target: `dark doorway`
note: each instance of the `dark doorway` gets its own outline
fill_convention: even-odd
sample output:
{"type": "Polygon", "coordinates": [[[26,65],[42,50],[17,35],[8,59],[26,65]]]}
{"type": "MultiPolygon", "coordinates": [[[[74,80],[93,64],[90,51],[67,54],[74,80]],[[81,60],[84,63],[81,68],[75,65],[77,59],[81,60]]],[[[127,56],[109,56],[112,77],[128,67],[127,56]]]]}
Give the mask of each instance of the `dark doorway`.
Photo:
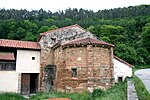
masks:
{"type": "Polygon", "coordinates": [[[46,73],[45,75],[47,76],[45,76],[46,84],[46,91],[48,92],[54,89],[54,82],[56,75],[56,66],[54,65],[48,65],[48,67],[47,65],[45,69],[46,73]]]}
{"type": "Polygon", "coordinates": [[[21,75],[21,94],[26,95],[28,94],[37,92],[38,88],[38,76],[40,75],[35,73],[31,74],[24,73],[22,74],[21,75]]]}
{"type": "Polygon", "coordinates": [[[118,77],[118,82],[123,82],[123,77],[118,77]]]}
{"type": "Polygon", "coordinates": [[[37,92],[38,86],[38,74],[30,74],[30,93],[34,93],[37,92]]]}

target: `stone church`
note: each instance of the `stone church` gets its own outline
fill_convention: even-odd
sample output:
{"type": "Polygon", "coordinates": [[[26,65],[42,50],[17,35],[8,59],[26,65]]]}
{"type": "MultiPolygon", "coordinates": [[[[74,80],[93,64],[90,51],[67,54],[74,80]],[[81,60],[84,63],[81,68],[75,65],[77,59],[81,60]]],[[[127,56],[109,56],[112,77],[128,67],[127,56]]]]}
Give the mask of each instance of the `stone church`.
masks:
{"type": "Polygon", "coordinates": [[[105,42],[99,39],[91,33],[78,25],[71,25],[73,26],[69,26],[62,28],[60,28],[46,32],[40,34],[40,37],[38,43],[40,44],[41,48],[41,59],[40,64],[39,85],[39,90],[42,91],[49,91],[53,89],[56,90],[66,92],[72,92],[76,91],[76,92],[85,90],[92,91],[97,88],[104,89],[104,90],[111,87],[114,83],[113,66],[113,53],[114,45],[105,42]]]}

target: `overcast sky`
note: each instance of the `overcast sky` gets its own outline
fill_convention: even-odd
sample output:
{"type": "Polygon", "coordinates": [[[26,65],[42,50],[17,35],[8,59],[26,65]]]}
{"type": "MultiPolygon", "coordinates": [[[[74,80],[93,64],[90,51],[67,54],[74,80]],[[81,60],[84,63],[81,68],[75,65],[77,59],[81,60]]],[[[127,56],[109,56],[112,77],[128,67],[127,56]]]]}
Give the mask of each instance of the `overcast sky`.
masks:
{"type": "Polygon", "coordinates": [[[22,9],[33,10],[37,10],[41,8],[43,8],[43,9],[48,11],[49,10],[53,12],[55,12],[59,10],[65,10],[67,8],[79,8],[77,9],[81,8],[90,10],[90,9],[95,11],[95,12],[99,10],[115,8],[121,7],[125,7],[137,5],[146,4],[150,4],[150,0],[0,0],[0,8],[4,8],[8,9],[12,8],[17,9],[22,9]]]}

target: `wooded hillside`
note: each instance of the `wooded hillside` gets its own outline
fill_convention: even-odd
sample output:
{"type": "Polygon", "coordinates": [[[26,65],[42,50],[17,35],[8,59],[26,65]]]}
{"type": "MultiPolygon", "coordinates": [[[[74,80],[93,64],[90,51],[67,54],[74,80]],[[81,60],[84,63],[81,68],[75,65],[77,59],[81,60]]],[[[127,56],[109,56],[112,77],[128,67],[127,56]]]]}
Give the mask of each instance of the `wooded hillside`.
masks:
{"type": "Polygon", "coordinates": [[[101,39],[107,42],[111,43],[115,45],[115,55],[116,55],[121,58],[132,64],[137,65],[150,64],[150,5],[141,5],[139,6],[131,6],[127,8],[118,8],[93,12],[92,10],[78,9],[74,8],[74,9],[69,8],[64,11],[60,11],[53,13],[50,11],[46,11],[42,9],[38,10],[26,11],[28,10],[20,10],[10,9],[8,10],[4,9],[0,9],[0,38],[9,39],[25,40],[36,41],[39,35],[39,33],[58,28],[59,27],[70,26],[68,25],[78,24],[83,27],[90,31],[100,38],[101,39]]]}

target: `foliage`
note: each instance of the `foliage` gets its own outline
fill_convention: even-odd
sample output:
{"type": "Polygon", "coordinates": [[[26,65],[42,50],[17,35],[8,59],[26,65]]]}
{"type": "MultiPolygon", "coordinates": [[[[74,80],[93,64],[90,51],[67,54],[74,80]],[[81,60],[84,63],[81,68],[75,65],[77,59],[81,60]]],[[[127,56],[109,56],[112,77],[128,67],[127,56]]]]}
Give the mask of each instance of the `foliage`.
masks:
{"type": "Polygon", "coordinates": [[[150,52],[150,23],[147,23],[143,28],[143,33],[142,34],[143,38],[142,40],[143,46],[148,50],[146,51],[150,52]]]}
{"type": "Polygon", "coordinates": [[[24,97],[18,94],[12,93],[1,93],[0,95],[0,99],[3,100],[26,100],[24,97]]]}
{"type": "Polygon", "coordinates": [[[45,32],[49,30],[49,27],[47,26],[43,26],[38,30],[38,34],[39,33],[45,32]]]}
{"type": "MultiPolygon", "coordinates": [[[[122,83],[117,84],[111,88],[105,91],[104,91],[97,89],[93,91],[95,92],[91,93],[90,93],[86,91],[84,91],[80,93],[64,93],[55,91],[47,93],[44,93],[40,92],[35,95],[32,95],[29,100],[44,100],[50,98],[70,98],[72,100],[126,100],[126,87],[127,89],[126,84],[126,82],[122,83]]],[[[4,93],[0,94],[0,99],[3,100],[26,100],[25,98],[18,94],[12,93],[4,93]]]]}
{"type": "Polygon", "coordinates": [[[137,94],[139,100],[150,100],[150,95],[148,91],[146,89],[143,83],[137,76],[133,75],[133,80],[137,94]],[[137,83],[138,83],[138,84],[137,85],[137,83]]]}
{"type": "Polygon", "coordinates": [[[104,92],[102,96],[95,99],[96,100],[127,100],[127,86],[126,82],[121,82],[123,83],[119,83],[114,86],[106,91],[104,92]]]}
{"type": "Polygon", "coordinates": [[[137,59],[137,54],[134,48],[126,45],[124,44],[117,44],[115,54],[117,55],[128,62],[132,64],[135,64],[137,59]],[[120,54],[120,52],[121,52],[121,53],[120,54]]]}
{"type": "Polygon", "coordinates": [[[51,98],[70,98],[72,100],[90,100],[90,97],[88,92],[86,91],[85,91],[81,93],[65,93],[59,92],[53,91],[55,92],[43,93],[39,93],[36,95],[31,97],[30,100],[41,100],[51,98]]]}
{"type": "Polygon", "coordinates": [[[150,64],[150,40],[149,42],[150,36],[150,5],[141,5],[137,6],[132,6],[128,7],[111,9],[107,10],[99,10],[98,12],[94,12],[91,10],[79,9],[75,8],[73,9],[69,8],[64,11],[58,11],[53,13],[50,11],[46,11],[42,9],[36,10],[28,11],[25,9],[18,10],[12,9],[0,9],[0,38],[6,39],[25,40],[32,41],[36,41],[40,33],[66,26],[75,24],[79,24],[79,25],[93,33],[102,40],[115,45],[115,55],[122,58],[123,59],[132,64],[137,65],[150,64]]]}
{"type": "Polygon", "coordinates": [[[92,93],[92,97],[94,98],[102,96],[103,92],[103,90],[99,89],[95,89],[92,93]]]}
{"type": "Polygon", "coordinates": [[[59,28],[57,26],[53,25],[49,28],[49,30],[53,30],[59,28]]]}
{"type": "Polygon", "coordinates": [[[86,91],[85,91],[81,93],[67,93],[57,92],[55,91],[56,92],[44,93],[39,93],[36,95],[31,97],[30,100],[41,100],[51,98],[70,98],[72,100],[124,100],[128,99],[126,97],[127,94],[125,93],[127,92],[126,89],[127,89],[126,82],[122,83],[117,84],[110,89],[109,89],[105,91],[104,91],[97,89],[93,91],[95,92],[91,93],[90,93],[86,91]]]}
{"type": "Polygon", "coordinates": [[[150,68],[150,65],[139,65],[141,66],[136,66],[132,69],[134,70],[143,69],[150,68]]]}

